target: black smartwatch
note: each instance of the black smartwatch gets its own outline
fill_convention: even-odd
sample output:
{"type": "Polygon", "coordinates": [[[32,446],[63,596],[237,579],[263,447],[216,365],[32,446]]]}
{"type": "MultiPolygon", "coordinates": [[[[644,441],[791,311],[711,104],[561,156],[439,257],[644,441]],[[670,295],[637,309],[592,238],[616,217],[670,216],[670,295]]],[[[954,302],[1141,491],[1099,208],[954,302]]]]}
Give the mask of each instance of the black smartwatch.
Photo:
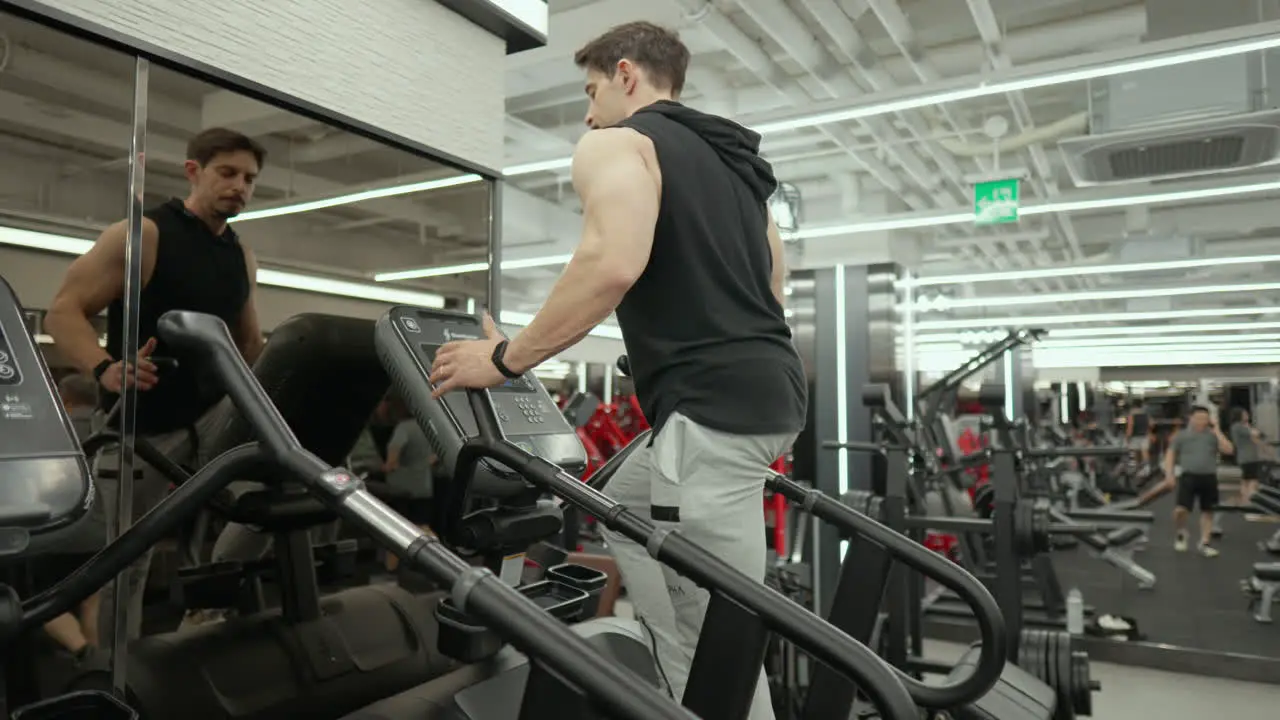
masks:
{"type": "Polygon", "coordinates": [[[111,359],[105,359],[95,366],[92,372],[94,379],[101,385],[102,377],[109,368],[113,365],[115,361],[111,359]]]}
{"type": "Polygon", "coordinates": [[[509,340],[503,340],[495,346],[491,359],[494,365],[505,378],[512,379],[517,379],[522,377],[522,373],[512,371],[504,362],[505,353],[509,344],[509,340]]]}

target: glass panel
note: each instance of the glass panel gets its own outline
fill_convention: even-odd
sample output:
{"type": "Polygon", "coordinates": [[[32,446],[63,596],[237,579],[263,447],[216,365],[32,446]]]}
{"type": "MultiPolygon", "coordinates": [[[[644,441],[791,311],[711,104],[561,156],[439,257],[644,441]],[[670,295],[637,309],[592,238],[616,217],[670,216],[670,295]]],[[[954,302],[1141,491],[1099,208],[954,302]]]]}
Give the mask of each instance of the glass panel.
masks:
{"type": "MultiPolygon", "coordinates": [[[[124,298],[124,219],[128,213],[130,145],[133,134],[135,58],[0,12],[0,273],[27,309],[27,329],[35,335],[79,437],[86,440],[102,417],[94,412],[115,402],[115,396],[101,391],[92,373],[100,364],[126,355],[118,333],[108,342],[108,308],[118,308],[124,298]],[[98,248],[91,256],[83,256],[101,234],[98,248]]],[[[55,566],[72,568],[103,547],[114,524],[120,487],[122,447],[114,442],[93,459],[98,494],[87,519],[55,553],[66,559],[55,566]]],[[[74,651],[86,642],[108,648],[113,625],[113,591],[108,587],[94,616],[69,617],[68,632],[56,640],[74,651]]],[[[19,589],[25,599],[59,579],[39,572],[40,584],[19,589]]],[[[22,704],[25,686],[10,684],[10,707],[22,704]]],[[[135,619],[141,619],[141,597],[138,593],[135,619]]]]}
{"type": "MultiPolygon", "coordinates": [[[[491,194],[489,182],[430,159],[391,147],[166,69],[151,68],[145,205],[158,239],[158,259],[142,304],[143,334],[154,333],[158,316],[176,309],[220,316],[239,348],[277,400],[287,394],[297,401],[278,405],[302,443],[330,464],[347,464],[370,480],[389,479],[393,430],[408,418],[404,405],[390,395],[372,346],[373,321],[394,303],[479,312],[487,305],[491,194]],[[333,358],[326,368],[293,369],[319,358],[333,358]],[[304,390],[289,389],[298,382],[309,383],[304,390]]],[[[178,356],[177,370],[163,376],[140,407],[139,433],[162,439],[175,430],[188,434],[166,448],[172,459],[197,468],[225,445],[212,429],[221,393],[199,369],[199,359],[161,344],[156,353],[178,356]]],[[[238,528],[226,531],[216,554],[214,533],[182,539],[182,564],[255,558],[271,544],[268,536],[238,528]]],[[[409,457],[423,445],[416,442],[393,460],[409,464],[430,459],[409,457]]],[[[430,469],[417,473],[418,490],[429,491],[430,469]]],[[[332,541],[328,530],[316,542],[332,541]]]]}

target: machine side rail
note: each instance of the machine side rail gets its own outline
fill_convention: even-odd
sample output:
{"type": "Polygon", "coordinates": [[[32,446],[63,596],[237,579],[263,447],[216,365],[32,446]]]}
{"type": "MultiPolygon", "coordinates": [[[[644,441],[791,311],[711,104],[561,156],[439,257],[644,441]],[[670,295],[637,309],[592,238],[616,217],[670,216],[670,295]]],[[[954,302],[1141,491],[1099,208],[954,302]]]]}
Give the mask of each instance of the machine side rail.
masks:
{"type": "Polygon", "coordinates": [[[433,577],[450,586],[454,603],[465,612],[472,614],[535,661],[583,691],[606,715],[631,720],[687,720],[689,713],[650,685],[605,658],[584,639],[484,568],[472,567],[372,495],[358,478],[344,469],[331,467],[303,448],[235,348],[225,323],[212,315],[174,311],[160,317],[159,332],[165,341],[207,357],[233,403],[254,429],[272,460],[285,468],[341,514],[433,577]]]}

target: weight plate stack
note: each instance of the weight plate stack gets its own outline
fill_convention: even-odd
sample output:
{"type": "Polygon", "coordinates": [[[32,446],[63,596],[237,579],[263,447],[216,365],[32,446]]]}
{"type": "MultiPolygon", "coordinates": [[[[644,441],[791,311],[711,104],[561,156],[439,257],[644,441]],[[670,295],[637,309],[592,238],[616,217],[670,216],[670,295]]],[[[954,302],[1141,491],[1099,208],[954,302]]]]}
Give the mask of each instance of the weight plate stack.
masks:
{"type": "Polygon", "coordinates": [[[988,483],[977,488],[974,493],[973,500],[973,507],[975,511],[980,517],[989,518],[993,512],[994,492],[994,488],[988,483]]]}
{"type": "Polygon", "coordinates": [[[1092,717],[1092,695],[1094,690],[1091,675],[1089,658],[1087,652],[1074,650],[1071,654],[1072,664],[1072,685],[1073,691],[1072,700],[1075,711],[1080,716],[1092,717]]]}
{"type": "Polygon", "coordinates": [[[1036,506],[1033,510],[1033,544],[1035,548],[1035,554],[1041,554],[1049,552],[1052,548],[1051,538],[1049,533],[1050,515],[1048,507],[1036,506]]]}
{"type": "Polygon", "coordinates": [[[1016,551],[1019,557],[1028,558],[1035,556],[1037,544],[1035,536],[1034,515],[1034,509],[1029,504],[1019,503],[1014,506],[1014,530],[1016,551]]]}
{"type": "Polygon", "coordinates": [[[1056,640],[1056,657],[1053,670],[1060,711],[1060,716],[1065,720],[1075,720],[1076,714],[1073,687],[1072,657],[1073,639],[1069,632],[1054,633],[1056,640]]]}

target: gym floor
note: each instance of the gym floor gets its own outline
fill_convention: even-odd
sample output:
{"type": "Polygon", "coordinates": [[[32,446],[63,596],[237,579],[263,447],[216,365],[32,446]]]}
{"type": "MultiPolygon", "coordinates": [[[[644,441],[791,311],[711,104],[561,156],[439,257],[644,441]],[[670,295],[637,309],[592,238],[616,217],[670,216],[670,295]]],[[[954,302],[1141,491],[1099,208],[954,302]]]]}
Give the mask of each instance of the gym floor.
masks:
{"type": "MultiPolygon", "coordinates": [[[[1226,513],[1223,518],[1224,537],[1214,542],[1222,555],[1209,560],[1191,552],[1178,554],[1173,548],[1172,497],[1164,497],[1152,506],[1156,521],[1149,532],[1150,542],[1134,556],[1136,561],[1157,575],[1157,586],[1151,590],[1139,590],[1134,580],[1080,550],[1058,552],[1052,557],[1065,591],[1079,586],[1086,603],[1101,613],[1133,617],[1148,642],[1264,657],[1280,657],[1280,622],[1268,626],[1255,623],[1247,609],[1249,599],[1240,591],[1240,581],[1252,575],[1252,564],[1276,559],[1257,549],[1257,543],[1270,537],[1280,526],[1274,523],[1247,521],[1241,513],[1226,513]]],[[[1196,527],[1197,516],[1191,516],[1192,527],[1196,527]]]]}

